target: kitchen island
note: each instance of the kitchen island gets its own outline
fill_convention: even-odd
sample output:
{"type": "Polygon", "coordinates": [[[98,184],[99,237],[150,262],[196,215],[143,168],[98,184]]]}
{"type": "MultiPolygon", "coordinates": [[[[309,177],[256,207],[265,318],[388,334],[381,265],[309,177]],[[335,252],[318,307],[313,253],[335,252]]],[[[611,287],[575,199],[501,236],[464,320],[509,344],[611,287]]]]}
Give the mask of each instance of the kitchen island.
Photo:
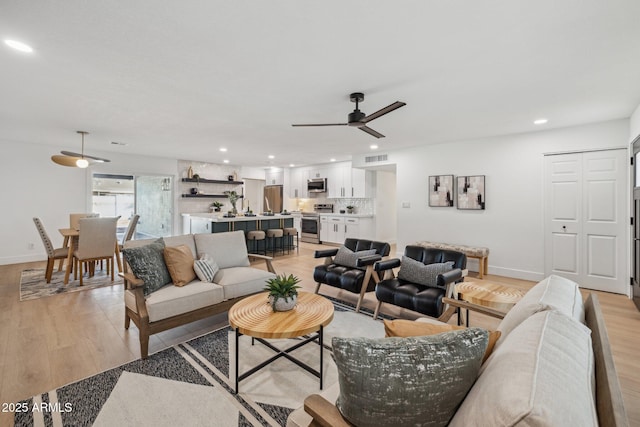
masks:
{"type": "Polygon", "coordinates": [[[247,216],[225,217],[219,213],[199,213],[195,214],[183,214],[183,222],[184,232],[193,234],[202,233],[214,233],[240,230],[245,231],[261,230],[265,231],[268,229],[294,227],[294,219],[293,214],[285,214],[263,215],[247,216]],[[185,228],[188,223],[190,228],[185,228]]]}

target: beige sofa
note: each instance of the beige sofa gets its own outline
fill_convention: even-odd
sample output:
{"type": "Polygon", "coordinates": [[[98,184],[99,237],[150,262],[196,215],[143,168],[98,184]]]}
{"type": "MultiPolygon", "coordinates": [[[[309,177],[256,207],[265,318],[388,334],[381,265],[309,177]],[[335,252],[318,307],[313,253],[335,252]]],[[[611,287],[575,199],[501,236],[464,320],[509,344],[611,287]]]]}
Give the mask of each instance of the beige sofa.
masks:
{"type": "MultiPolygon", "coordinates": [[[[143,291],[144,282],[129,272],[125,263],[125,272],[121,274],[125,281],[125,328],[129,329],[131,319],[139,329],[141,357],[145,359],[148,355],[148,347],[150,335],[226,311],[236,302],[247,296],[259,292],[264,288],[266,280],[275,277],[275,271],[271,263],[271,257],[248,254],[243,231],[221,233],[193,234],[163,238],[166,247],[185,245],[190,248],[195,258],[205,253],[211,256],[220,268],[214,278],[214,283],[202,282],[196,279],[185,286],[166,285],[145,297],[143,291]],[[250,267],[250,258],[265,260],[267,270],[250,267]]],[[[123,248],[138,247],[152,243],[157,239],[127,241],[123,248]]]]}
{"type": "MultiPolygon", "coordinates": [[[[628,426],[619,384],[612,358],[607,334],[597,297],[591,293],[584,304],[578,287],[575,283],[557,276],[550,276],[533,287],[525,296],[504,318],[498,328],[502,333],[491,355],[482,366],[476,381],[451,420],[449,426],[548,426],[552,425],[609,426],[628,426]]],[[[350,426],[334,405],[339,393],[339,385],[335,384],[320,395],[316,394],[306,398],[304,407],[293,412],[288,420],[288,427],[307,425],[322,426],[350,426]]]]}

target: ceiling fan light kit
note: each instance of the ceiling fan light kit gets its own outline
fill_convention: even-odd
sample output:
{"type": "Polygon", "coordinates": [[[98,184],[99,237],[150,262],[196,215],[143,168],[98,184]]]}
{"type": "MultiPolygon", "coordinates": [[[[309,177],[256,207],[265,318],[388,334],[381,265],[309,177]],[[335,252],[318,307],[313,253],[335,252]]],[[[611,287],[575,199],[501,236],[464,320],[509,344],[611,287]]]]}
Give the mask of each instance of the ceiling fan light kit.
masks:
{"type": "Polygon", "coordinates": [[[84,136],[90,133],[84,131],[75,131],[82,136],[82,144],[81,153],[78,153],[66,151],[61,151],[61,155],[53,155],[51,158],[53,162],[60,165],[70,167],[86,168],[94,163],[99,163],[110,162],[110,160],[103,158],[88,155],[84,154],[84,136]]]}
{"type": "Polygon", "coordinates": [[[356,104],[355,110],[348,114],[348,123],[335,123],[313,124],[292,124],[293,127],[344,126],[356,127],[365,132],[377,138],[381,138],[385,137],[384,135],[367,126],[367,123],[399,108],[407,104],[403,102],[397,101],[367,116],[365,113],[359,110],[359,103],[364,101],[364,94],[360,92],[350,93],[350,100],[356,104]]]}

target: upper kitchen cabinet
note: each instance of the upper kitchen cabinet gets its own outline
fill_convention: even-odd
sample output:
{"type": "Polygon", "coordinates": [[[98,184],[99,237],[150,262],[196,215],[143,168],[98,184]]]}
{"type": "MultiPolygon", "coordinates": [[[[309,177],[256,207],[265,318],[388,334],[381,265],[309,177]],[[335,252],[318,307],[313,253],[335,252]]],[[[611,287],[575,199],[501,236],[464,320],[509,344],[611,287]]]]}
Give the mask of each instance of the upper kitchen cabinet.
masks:
{"type": "Polygon", "coordinates": [[[307,185],[307,168],[300,168],[291,168],[289,176],[289,187],[288,189],[290,198],[308,198],[307,185]]]}
{"type": "Polygon", "coordinates": [[[265,171],[265,185],[284,185],[284,169],[277,169],[269,169],[265,171]]]}
{"type": "Polygon", "coordinates": [[[358,169],[352,168],[350,162],[347,162],[334,165],[329,171],[327,178],[328,193],[327,198],[368,198],[373,197],[373,189],[375,176],[373,172],[363,169],[358,169]]]}

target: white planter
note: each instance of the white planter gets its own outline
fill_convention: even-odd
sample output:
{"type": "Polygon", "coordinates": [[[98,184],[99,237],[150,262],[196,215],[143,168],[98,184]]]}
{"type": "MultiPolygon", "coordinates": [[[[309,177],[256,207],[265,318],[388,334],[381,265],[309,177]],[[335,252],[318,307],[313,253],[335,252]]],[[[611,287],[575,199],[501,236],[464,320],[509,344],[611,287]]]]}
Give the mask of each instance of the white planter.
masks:
{"type": "Polygon", "coordinates": [[[274,311],[288,311],[294,308],[297,302],[297,295],[295,295],[286,299],[281,297],[276,300],[275,305],[273,303],[273,297],[269,295],[269,304],[273,307],[274,311]]]}

